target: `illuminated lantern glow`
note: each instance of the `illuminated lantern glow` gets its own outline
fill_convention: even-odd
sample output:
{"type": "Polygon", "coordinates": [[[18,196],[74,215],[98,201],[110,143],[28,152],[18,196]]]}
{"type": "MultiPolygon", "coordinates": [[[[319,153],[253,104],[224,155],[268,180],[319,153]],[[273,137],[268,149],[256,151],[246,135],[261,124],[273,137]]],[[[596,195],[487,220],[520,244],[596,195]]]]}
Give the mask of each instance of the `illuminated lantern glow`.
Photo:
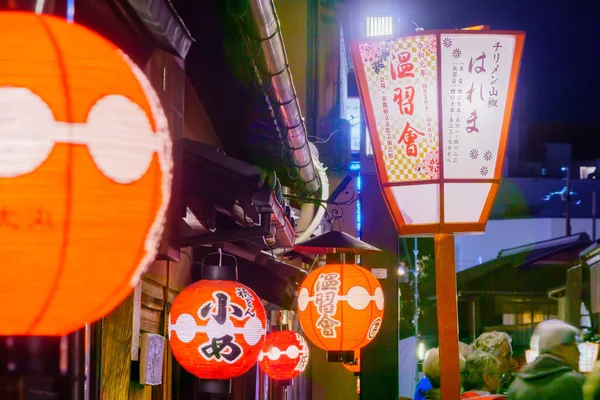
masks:
{"type": "Polygon", "coordinates": [[[215,280],[201,280],[184,289],[176,298],[170,311],[168,328],[170,346],[174,356],[183,368],[199,378],[210,380],[226,380],[242,375],[255,365],[264,343],[266,331],[266,313],[260,298],[248,287],[235,281],[215,280]]]}
{"type": "Polygon", "coordinates": [[[355,264],[334,264],[321,267],[312,272],[306,277],[301,286],[298,297],[298,304],[299,320],[303,330],[309,340],[318,347],[328,351],[350,351],[359,349],[367,345],[378,333],[382,323],[384,304],[384,298],[381,286],[376,278],[367,270],[355,264]]]}
{"type": "Polygon", "coordinates": [[[20,12],[0,12],[0,247],[3,257],[0,267],[0,335],[64,335],[106,315],[128,296],[147,267],[155,258],[161,238],[171,191],[172,145],[165,116],[156,94],[141,70],[113,44],[85,27],[51,16],[20,12]]]}
{"type": "Polygon", "coordinates": [[[342,365],[349,371],[355,374],[356,375],[360,373],[360,350],[355,350],[354,354],[355,362],[353,363],[343,363],[342,365]]]}
{"type": "Polygon", "coordinates": [[[366,121],[371,139],[378,178],[388,208],[398,231],[402,236],[484,232],[501,181],[517,80],[525,36],[523,32],[491,31],[487,25],[460,30],[421,32],[405,37],[355,41],[351,47],[360,96],[365,107],[366,121]]]}
{"type": "Polygon", "coordinates": [[[290,380],[298,376],[305,370],[308,363],[309,355],[309,349],[306,340],[298,333],[288,330],[282,330],[269,333],[266,337],[263,347],[258,357],[259,365],[266,375],[276,380],[290,380]]]}

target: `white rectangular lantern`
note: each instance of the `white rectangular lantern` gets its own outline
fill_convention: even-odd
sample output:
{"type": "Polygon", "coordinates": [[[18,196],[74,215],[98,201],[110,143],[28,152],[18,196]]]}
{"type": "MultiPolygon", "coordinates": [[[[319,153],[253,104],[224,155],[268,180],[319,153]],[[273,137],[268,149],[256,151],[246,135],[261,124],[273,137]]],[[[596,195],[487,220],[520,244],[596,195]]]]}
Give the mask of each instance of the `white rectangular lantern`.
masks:
{"type": "Polygon", "coordinates": [[[439,233],[484,232],[501,179],[515,90],[524,41],[524,33],[483,30],[477,31],[449,31],[419,32],[411,36],[392,39],[363,40],[352,43],[352,55],[360,93],[373,146],[376,168],[383,193],[398,230],[403,235],[421,235],[439,233]]]}

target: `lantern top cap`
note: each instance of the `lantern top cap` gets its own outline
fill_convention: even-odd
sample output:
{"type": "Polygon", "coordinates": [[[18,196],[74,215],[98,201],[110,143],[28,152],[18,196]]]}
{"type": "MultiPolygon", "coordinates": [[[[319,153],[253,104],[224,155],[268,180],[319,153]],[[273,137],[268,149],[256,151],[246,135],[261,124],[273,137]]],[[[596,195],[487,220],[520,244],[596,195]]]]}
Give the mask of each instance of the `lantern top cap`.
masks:
{"type": "Polygon", "coordinates": [[[348,253],[361,254],[376,252],[380,252],[381,250],[346,233],[339,231],[331,231],[324,234],[305,241],[296,245],[293,250],[303,253],[318,254],[348,253]]]}

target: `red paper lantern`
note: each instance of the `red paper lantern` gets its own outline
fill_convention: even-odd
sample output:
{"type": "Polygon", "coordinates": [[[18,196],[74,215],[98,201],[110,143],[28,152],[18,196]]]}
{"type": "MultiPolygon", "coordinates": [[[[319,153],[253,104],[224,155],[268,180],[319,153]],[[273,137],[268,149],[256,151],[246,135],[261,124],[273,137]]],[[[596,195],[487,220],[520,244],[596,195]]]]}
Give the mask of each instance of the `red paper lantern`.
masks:
{"type": "Polygon", "coordinates": [[[341,364],[349,371],[352,372],[356,375],[360,373],[360,350],[355,350],[354,355],[354,359],[355,359],[353,363],[345,363],[341,364]]]}
{"type": "Polygon", "coordinates": [[[184,289],[177,297],[172,306],[169,317],[169,341],[173,354],[179,363],[189,372],[202,379],[230,379],[241,375],[248,371],[256,362],[264,341],[266,330],[266,314],[260,298],[248,287],[235,281],[200,280],[184,289]]]}
{"type": "Polygon", "coordinates": [[[298,333],[288,330],[282,330],[269,333],[266,338],[262,350],[259,355],[258,359],[261,369],[271,378],[277,380],[290,380],[301,374],[305,369],[307,365],[309,357],[309,349],[306,340],[298,333]]]}
{"type": "Polygon", "coordinates": [[[172,154],[167,121],[156,94],[142,71],[116,46],[87,28],[53,16],[21,12],[0,12],[0,250],[2,254],[0,271],[0,335],[64,335],[106,315],[128,296],[147,267],[155,258],[162,233],[171,191],[172,154]]]}
{"type": "Polygon", "coordinates": [[[319,268],[310,273],[305,279],[301,286],[298,298],[299,321],[308,339],[317,346],[328,351],[352,351],[366,346],[377,334],[381,326],[383,316],[384,298],[381,286],[376,278],[367,270],[355,264],[333,264],[319,268]]]}

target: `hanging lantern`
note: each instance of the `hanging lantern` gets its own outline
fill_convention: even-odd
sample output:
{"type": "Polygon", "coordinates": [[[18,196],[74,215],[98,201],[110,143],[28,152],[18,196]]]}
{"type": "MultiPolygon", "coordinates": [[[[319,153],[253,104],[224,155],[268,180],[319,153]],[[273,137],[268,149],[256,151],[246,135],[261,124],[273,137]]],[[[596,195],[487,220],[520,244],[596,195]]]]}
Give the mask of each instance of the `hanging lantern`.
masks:
{"type": "Polygon", "coordinates": [[[64,335],[106,315],[128,296],[146,268],[155,258],[162,234],[170,195],[172,162],[171,145],[166,119],[155,93],[141,70],[113,44],[85,27],[51,16],[20,12],[0,12],[0,247],[3,257],[0,267],[0,335],[64,335]]]}
{"type": "Polygon", "coordinates": [[[226,380],[242,375],[255,365],[263,345],[266,331],[266,313],[261,300],[252,289],[236,281],[236,275],[230,273],[233,269],[227,266],[216,266],[204,265],[202,272],[203,279],[187,287],[177,296],[171,308],[169,318],[169,340],[173,354],[182,367],[194,375],[205,380],[226,380]]]}
{"type": "Polygon", "coordinates": [[[350,363],[344,363],[342,364],[347,370],[351,372],[355,375],[359,375],[360,371],[360,350],[355,350],[354,355],[354,361],[350,363]]]}
{"type": "Polygon", "coordinates": [[[258,358],[259,364],[262,370],[272,379],[284,381],[293,379],[302,373],[305,369],[307,365],[309,357],[309,349],[306,340],[298,333],[288,330],[280,330],[269,333],[266,337],[265,342],[258,358]]]}
{"type": "Polygon", "coordinates": [[[367,270],[355,264],[334,264],[324,266],[310,273],[303,282],[299,292],[298,301],[299,319],[303,330],[310,341],[317,346],[327,351],[351,351],[359,349],[367,345],[377,334],[381,326],[383,316],[384,298],[382,289],[377,279],[367,270]]]}

